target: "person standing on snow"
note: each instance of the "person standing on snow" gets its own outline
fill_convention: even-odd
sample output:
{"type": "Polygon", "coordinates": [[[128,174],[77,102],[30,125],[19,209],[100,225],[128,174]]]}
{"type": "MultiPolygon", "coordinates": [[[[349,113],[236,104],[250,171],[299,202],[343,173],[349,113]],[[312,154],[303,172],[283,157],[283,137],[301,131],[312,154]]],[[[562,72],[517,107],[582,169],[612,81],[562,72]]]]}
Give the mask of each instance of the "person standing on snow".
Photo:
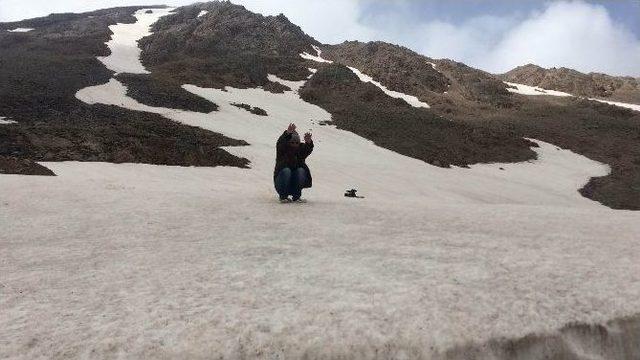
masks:
{"type": "Polygon", "coordinates": [[[312,187],[312,179],[310,171],[305,162],[306,158],[312,153],[314,145],[310,133],[304,134],[304,143],[301,143],[300,137],[296,131],[296,125],[291,123],[286,131],[278,138],[276,146],[276,161],[274,173],[274,184],[281,202],[300,201],[302,189],[312,187]]]}

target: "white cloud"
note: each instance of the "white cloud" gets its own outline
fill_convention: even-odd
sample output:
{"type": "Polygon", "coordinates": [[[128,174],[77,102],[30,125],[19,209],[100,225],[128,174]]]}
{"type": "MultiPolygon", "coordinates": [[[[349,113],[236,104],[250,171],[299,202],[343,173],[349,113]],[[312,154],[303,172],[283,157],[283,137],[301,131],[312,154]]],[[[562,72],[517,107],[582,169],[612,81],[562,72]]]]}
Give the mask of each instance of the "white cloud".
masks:
{"type": "Polygon", "coordinates": [[[640,40],[634,36],[632,32],[617,24],[612,20],[604,7],[580,2],[563,2],[550,5],[543,13],[531,17],[510,31],[495,48],[490,49],[485,61],[477,59],[478,63],[495,71],[505,71],[522,64],[531,62],[545,67],[560,66],[570,67],[583,71],[599,71],[612,74],[621,74],[640,75],[640,40]]]}
{"type": "Polygon", "coordinates": [[[421,50],[425,55],[436,58],[449,58],[460,61],[467,60],[475,60],[479,55],[496,46],[496,43],[502,35],[512,27],[514,22],[512,19],[489,16],[482,16],[467,21],[464,26],[456,26],[450,23],[438,21],[434,21],[426,24],[420,25],[416,32],[420,38],[414,37],[413,44],[417,45],[417,50],[421,50]]]}
{"type": "Polygon", "coordinates": [[[567,67],[586,72],[594,71],[617,75],[640,76],[640,40],[630,31],[614,22],[604,7],[579,1],[550,3],[542,12],[533,13],[523,19],[497,18],[471,19],[458,26],[443,22],[433,22],[421,25],[418,30],[424,40],[413,42],[413,48],[422,53],[434,57],[447,57],[496,73],[505,72],[517,66],[529,63],[534,63],[546,67],[567,67]]]}

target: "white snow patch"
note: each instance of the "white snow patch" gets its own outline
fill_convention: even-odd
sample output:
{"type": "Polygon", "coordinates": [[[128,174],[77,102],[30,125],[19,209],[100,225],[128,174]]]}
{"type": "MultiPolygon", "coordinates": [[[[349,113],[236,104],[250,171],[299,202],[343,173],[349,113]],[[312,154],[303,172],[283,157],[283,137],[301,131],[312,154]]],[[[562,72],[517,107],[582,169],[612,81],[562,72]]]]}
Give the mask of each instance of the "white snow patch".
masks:
{"type": "MultiPolygon", "coordinates": [[[[566,97],[569,96],[575,96],[568,93],[557,91],[544,89],[537,87],[527,85],[508,82],[504,82],[505,84],[516,87],[516,89],[507,87],[507,90],[514,93],[525,95],[545,95],[566,97]]],[[[637,111],[640,111],[640,105],[636,104],[627,103],[612,101],[605,100],[593,98],[588,98],[588,100],[596,101],[620,107],[626,108],[637,111]]]]}
{"type": "Polygon", "coordinates": [[[14,28],[16,29],[6,30],[9,32],[29,32],[35,30],[34,28],[14,28]]]}
{"type": "Polygon", "coordinates": [[[431,65],[433,69],[437,71],[436,64],[432,62],[426,62],[431,65]]]}
{"type": "Polygon", "coordinates": [[[627,103],[612,101],[605,100],[593,98],[589,98],[589,100],[591,100],[609,104],[614,105],[620,107],[626,108],[637,111],[640,111],[640,105],[638,104],[627,103]]]}
{"type": "Polygon", "coordinates": [[[5,117],[0,116],[0,125],[4,125],[17,123],[16,121],[10,120],[5,117]]]}
{"type": "Polygon", "coordinates": [[[295,92],[297,92],[305,83],[305,81],[291,81],[282,79],[276,76],[277,75],[268,74],[268,80],[272,82],[276,82],[286,86],[293,90],[295,92]]]}
{"type": "Polygon", "coordinates": [[[312,47],[316,52],[318,57],[322,57],[321,54],[322,56],[322,51],[318,46],[314,45],[312,45],[312,47]]]}
{"type": "Polygon", "coordinates": [[[540,95],[559,96],[563,97],[572,96],[571,94],[563,92],[552,90],[543,89],[539,87],[531,86],[527,85],[508,82],[503,82],[508,85],[516,88],[508,87],[506,89],[510,92],[519,94],[524,95],[540,95]]]}
{"type": "Polygon", "coordinates": [[[151,34],[151,25],[157,21],[160,17],[168,15],[174,9],[168,8],[163,9],[145,9],[137,10],[134,15],[138,21],[132,24],[125,24],[119,23],[108,27],[113,33],[111,39],[106,43],[111,51],[109,56],[98,58],[107,68],[118,73],[149,74],[140,61],[141,50],[138,46],[138,40],[151,34]],[[153,12],[147,13],[148,10],[153,12]]]}
{"type": "Polygon", "coordinates": [[[376,81],[372,78],[353,67],[348,67],[353,73],[357,75],[359,79],[363,82],[368,82],[373,84],[382,90],[386,94],[391,97],[396,98],[402,99],[410,105],[414,107],[431,108],[428,104],[421,101],[416,97],[411,95],[406,94],[390,90],[380,83],[376,81]]]}
{"type": "Polygon", "coordinates": [[[251,354],[289,358],[339,357],[350,358],[377,350],[425,358],[459,343],[553,331],[569,322],[601,322],[617,316],[636,313],[640,307],[639,214],[630,212],[614,212],[580,196],[577,191],[590,177],[608,174],[609,167],[540,141],[537,160],[523,163],[474,165],[469,169],[442,169],[379,147],[352,133],[317,124],[332,118],[325,110],[303,101],[294,90],[277,95],[260,89],[209,89],[185,84],[184,89],[219,104],[219,111],[206,114],[144,105],[126,96],[126,87],[113,79],[106,84],[82,89],[75,95],[84,102],[109,104],[160,114],[178,122],[215,131],[252,144],[226,149],[252,161],[252,169],[167,167],[137,164],[45,163],[58,177],[2,176],[3,201],[0,264],[2,300],[0,304],[0,338],[11,339],[0,350],[1,358],[60,353],[73,357],[79,343],[91,343],[93,357],[119,356],[136,358],[197,357],[239,358],[251,354]],[[291,121],[297,124],[300,132],[313,131],[315,149],[308,162],[314,176],[314,187],[304,192],[310,203],[281,206],[275,200],[272,179],[275,140],[291,121]],[[270,114],[261,118],[231,105],[232,101],[261,107],[270,114]],[[359,188],[364,200],[343,198],[344,189],[359,188]],[[45,334],[28,350],[22,340],[34,334],[45,334]]]}
{"type": "Polygon", "coordinates": [[[172,114],[184,112],[186,111],[180,110],[166,108],[154,107],[142,104],[127,96],[126,97],[127,87],[114,78],[112,78],[105,84],[83,88],[76,93],[76,98],[88,104],[99,104],[114,105],[129,109],[156,113],[168,117],[172,114]]]}
{"type": "Polygon", "coordinates": [[[303,52],[300,56],[305,59],[317,62],[326,63],[333,63],[333,61],[327,60],[321,57],[322,52],[320,48],[312,44],[312,48],[318,53],[316,55],[312,55],[306,52],[303,52]]]}
{"type": "Polygon", "coordinates": [[[333,61],[324,59],[320,57],[309,54],[305,52],[299,55],[305,59],[314,61],[318,62],[329,63],[333,63],[333,61]]]}
{"type": "Polygon", "coordinates": [[[197,16],[198,18],[203,16],[207,14],[209,12],[205,10],[202,10],[202,12],[201,10],[197,16]]]}

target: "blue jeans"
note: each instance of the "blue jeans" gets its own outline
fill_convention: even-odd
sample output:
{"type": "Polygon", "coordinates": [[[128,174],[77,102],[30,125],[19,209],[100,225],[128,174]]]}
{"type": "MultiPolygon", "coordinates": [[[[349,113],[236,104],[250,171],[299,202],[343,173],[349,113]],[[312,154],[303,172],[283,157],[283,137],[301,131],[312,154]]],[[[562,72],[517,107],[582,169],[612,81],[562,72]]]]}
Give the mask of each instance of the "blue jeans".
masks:
{"type": "Polygon", "coordinates": [[[280,199],[285,199],[289,196],[292,196],[295,201],[301,197],[302,188],[306,181],[306,172],[304,168],[298,168],[293,170],[285,166],[278,174],[275,180],[275,188],[279,195],[280,199]]]}

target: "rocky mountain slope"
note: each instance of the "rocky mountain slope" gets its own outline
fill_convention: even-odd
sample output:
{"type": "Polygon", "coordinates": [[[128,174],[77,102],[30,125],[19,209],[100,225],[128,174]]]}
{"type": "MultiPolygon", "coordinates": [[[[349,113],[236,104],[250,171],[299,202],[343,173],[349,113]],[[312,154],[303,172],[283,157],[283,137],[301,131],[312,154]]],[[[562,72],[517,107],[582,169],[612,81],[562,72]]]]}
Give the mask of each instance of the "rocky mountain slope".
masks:
{"type": "MultiPolygon", "coordinates": [[[[447,59],[436,60],[419,54],[407,48],[383,42],[373,42],[365,43],[352,41],[336,45],[322,47],[324,57],[335,62],[356,68],[380,81],[392,90],[414,95],[435,107],[442,103],[452,103],[449,99],[453,97],[460,97],[459,102],[471,106],[478,104],[487,104],[500,107],[510,107],[511,97],[504,83],[492,75],[487,73],[447,59]]],[[[457,102],[456,106],[462,105],[457,102]]]]}
{"type": "MultiPolygon", "coordinates": [[[[430,109],[418,109],[388,98],[370,86],[339,76],[320,82],[312,80],[302,95],[333,113],[335,125],[355,132],[391,149],[438,166],[531,160],[536,157],[523,137],[548,141],[610,165],[612,175],[592,181],[581,193],[612,208],[640,209],[640,180],[637,112],[575,99],[534,98],[511,93],[502,79],[570,91],[577,94],[599,95],[617,99],[634,99],[634,79],[615,78],[597,74],[586,75],[564,69],[550,71],[528,65],[499,77],[450,60],[429,58],[402,47],[381,42],[364,43],[354,42],[323,46],[283,16],[261,16],[229,2],[212,2],[180,7],[154,24],[151,35],[140,40],[141,59],[151,74],[118,74],[117,79],[127,86],[129,95],[144,104],[202,112],[216,111],[218,105],[198,98],[182,89],[183,83],[216,88],[228,86],[239,88],[260,87],[279,94],[290,88],[280,82],[270,80],[268,73],[289,81],[305,80],[312,75],[311,69],[319,69],[318,79],[346,71],[322,70],[329,63],[314,61],[300,54],[314,54],[318,48],[326,60],[355,69],[371,77],[393,91],[412,96],[429,105],[430,109]],[[420,131],[407,131],[408,138],[397,130],[417,127],[420,131]],[[339,88],[345,96],[338,97],[332,92],[339,88]],[[402,111],[386,111],[401,106],[402,111]],[[385,125],[391,119],[394,126],[385,125]]],[[[32,27],[37,30],[23,33],[0,31],[2,71],[0,113],[18,123],[0,127],[3,137],[0,147],[0,156],[19,158],[23,161],[82,160],[209,166],[219,164],[247,166],[246,160],[233,158],[218,147],[244,143],[192,128],[176,125],[154,116],[101,106],[87,106],[75,100],[74,93],[85,86],[105,82],[112,73],[94,58],[109,53],[104,44],[109,35],[109,24],[132,21],[131,14],[137,8],[121,8],[83,14],[66,14],[8,24],[0,24],[1,28],[32,27]],[[132,118],[134,122],[123,123],[119,118],[132,118]],[[57,72],[42,71],[56,66],[57,72]],[[155,141],[139,141],[140,136],[155,141]]],[[[3,172],[18,172],[17,167],[10,169],[4,166],[3,172]]]]}
{"type": "Polygon", "coordinates": [[[500,76],[507,81],[535,86],[546,89],[556,90],[565,92],[580,96],[599,98],[610,100],[640,104],[640,81],[632,77],[626,77],[614,76],[598,73],[593,73],[585,74],[572,69],[564,68],[556,68],[546,69],[536,65],[528,64],[516,68],[500,76]]]}
{"type": "Polygon", "coordinates": [[[426,98],[430,92],[443,93],[448,90],[450,83],[448,78],[434,68],[433,59],[413,56],[413,52],[407,48],[383,42],[376,42],[364,43],[356,41],[348,41],[341,44],[332,46],[326,46],[323,51],[323,57],[345,65],[354,67],[378,80],[392,90],[401,92],[414,94],[420,98],[426,98]]]}
{"type": "MultiPolygon", "coordinates": [[[[408,49],[377,42],[368,44],[348,42],[342,44],[322,47],[326,58],[348,66],[362,66],[364,73],[379,73],[391,69],[405,68],[416,69],[409,64],[422,64],[429,74],[436,70],[443,81],[417,77],[413,71],[388,71],[385,76],[386,82],[392,89],[400,89],[430,104],[432,113],[460,124],[465,124],[499,133],[510,133],[515,137],[535,138],[558,145],[610,165],[612,169],[611,175],[592,180],[581,192],[585,196],[617,209],[640,209],[640,147],[637,142],[640,137],[640,113],[621,108],[579,98],[544,96],[525,96],[508,92],[508,86],[498,77],[450,60],[435,60],[416,53],[408,49]],[[446,94],[439,85],[444,83],[448,84],[446,94]],[[404,84],[402,88],[394,88],[394,84],[404,84]]],[[[510,78],[514,82],[521,80],[510,78]]]]}
{"type": "Polygon", "coordinates": [[[402,100],[389,97],[377,87],[369,83],[362,82],[354,73],[344,66],[335,64],[321,68],[305,85],[300,91],[301,97],[306,101],[320,106],[332,114],[333,123],[340,129],[348,130],[373,141],[380,146],[437,166],[466,166],[477,163],[500,162],[518,162],[535,158],[535,153],[529,148],[536,145],[506,130],[495,130],[469,124],[453,122],[435,114],[428,109],[414,108],[402,100]]]}
{"type": "MultiPolygon", "coordinates": [[[[0,155],[3,159],[0,172],[7,173],[36,174],[51,173],[42,170],[34,161],[85,161],[136,162],[156,164],[213,166],[218,165],[247,166],[248,162],[230,155],[219,147],[245,143],[196,128],[179,125],[160,116],[103,105],[88,106],[75,98],[75,93],[83,87],[106,82],[112,74],[96,57],[109,55],[109,51],[105,44],[110,36],[109,25],[134,22],[133,12],[140,8],[129,7],[103,10],[81,14],[61,14],[13,23],[0,24],[0,29],[12,29],[16,27],[35,28],[31,31],[20,33],[0,30],[0,114],[16,122],[8,125],[0,125],[0,155]],[[17,166],[26,161],[30,166],[17,166]]],[[[213,110],[213,105],[207,102],[205,111],[213,110]]],[[[131,86],[132,93],[139,87],[131,86]]],[[[128,84],[135,85],[132,81],[125,80],[128,84]]],[[[174,92],[185,92],[177,88],[174,92]]]]}
{"type": "Polygon", "coordinates": [[[201,86],[221,88],[227,86],[243,88],[260,86],[279,92],[283,90],[282,85],[271,82],[267,79],[267,74],[273,74],[288,80],[304,80],[309,74],[305,61],[298,55],[303,52],[312,50],[311,46],[319,43],[308,35],[282,15],[265,17],[248,11],[243,7],[227,2],[197,4],[179,8],[174,13],[159,20],[153,27],[153,34],[141,40],[140,45],[143,50],[142,61],[153,73],[175,81],[180,84],[188,83],[201,86]]]}

